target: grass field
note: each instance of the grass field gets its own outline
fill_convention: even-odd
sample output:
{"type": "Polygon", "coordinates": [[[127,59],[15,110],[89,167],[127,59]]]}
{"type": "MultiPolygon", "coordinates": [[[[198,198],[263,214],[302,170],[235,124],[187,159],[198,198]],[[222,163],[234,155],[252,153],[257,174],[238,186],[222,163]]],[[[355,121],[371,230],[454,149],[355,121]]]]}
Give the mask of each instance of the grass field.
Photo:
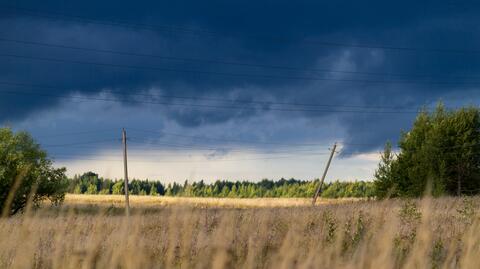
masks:
{"type": "MultiPolygon", "coordinates": [[[[242,208],[273,207],[298,207],[311,206],[312,199],[300,198],[202,198],[180,197],[156,196],[130,196],[129,199],[132,207],[137,207],[162,206],[160,207],[179,205],[185,206],[202,207],[242,208]]],[[[107,205],[123,207],[125,202],[125,197],[122,195],[103,195],[67,194],[64,202],[68,205],[107,205]]],[[[317,200],[317,205],[326,204],[332,204],[347,203],[361,200],[357,198],[345,198],[343,199],[321,199],[317,200]]]]}
{"type": "Polygon", "coordinates": [[[87,196],[69,195],[61,208],[44,208],[0,221],[0,268],[7,268],[477,268],[480,260],[480,215],[476,210],[480,202],[479,198],[451,198],[412,200],[365,201],[361,200],[325,201],[315,207],[309,206],[310,199],[225,199],[132,197],[132,215],[128,219],[123,217],[122,196],[87,196]]]}

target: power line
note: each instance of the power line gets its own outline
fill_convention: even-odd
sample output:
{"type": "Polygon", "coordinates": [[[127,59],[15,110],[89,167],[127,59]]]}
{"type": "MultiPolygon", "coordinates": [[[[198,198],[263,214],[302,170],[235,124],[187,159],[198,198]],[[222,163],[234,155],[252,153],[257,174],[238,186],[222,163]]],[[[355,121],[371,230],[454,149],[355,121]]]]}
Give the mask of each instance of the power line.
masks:
{"type": "Polygon", "coordinates": [[[220,76],[233,77],[253,78],[258,79],[275,79],[288,80],[311,81],[330,81],[346,83],[358,83],[381,84],[417,84],[440,85],[445,85],[449,86],[456,85],[479,85],[480,82],[472,81],[429,81],[407,80],[380,80],[358,79],[339,79],[319,77],[297,76],[262,75],[242,73],[234,73],[210,71],[171,68],[152,66],[147,66],[129,65],[108,63],[74,60],[69,60],[57,58],[42,57],[1,53],[0,57],[15,58],[29,60],[43,61],[59,63],[67,63],[83,65],[92,65],[96,66],[120,68],[142,70],[148,70],[173,73],[185,73],[220,76]]]}
{"type": "MultiPolygon", "coordinates": [[[[234,103],[242,104],[261,105],[295,106],[312,107],[324,107],[347,108],[377,109],[386,109],[399,110],[404,108],[392,106],[381,106],[377,105],[371,106],[332,104],[295,103],[287,102],[276,102],[263,100],[259,101],[249,100],[236,100],[232,99],[216,98],[193,96],[184,96],[156,94],[128,93],[116,90],[109,90],[106,92],[120,95],[144,97],[148,98],[149,100],[157,98],[176,99],[180,99],[196,101],[208,101],[223,102],[228,104],[228,107],[232,108],[231,104],[234,103]]],[[[12,82],[0,81],[0,85],[5,85],[19,87],[30,87],[42,89],[64,90],[64,88],[54,87],[51,86],[27,83],[12,82]]],[[[190,107],[190,103],[186,104],[177,104],[182,106],[186,105],[190,107]]],[[[419,111],[409,111],[408,112],[416,113],[419,111]]],[[[69,99],[71,95],[64,95],[69,99]]],[[[238,108],[244,109],[246,107],[243,106],[238,108]]],[[[167,103],[171,105],[177,105],[173,103],[167,103]]],[[[37,94],[37,92],[31,92],[37,94]]],[[[419,110],[421,108],[415,108],[419,110]]]]}
{"type": "MultiPolygon", "coordinates": [[[[307,68],[275,65],[259,64],[222,60],[218,60],[195,58],[175,57],[155,54],[151,54],[103,49],[74,46],[61,44],[22,40],[6,38],[0,38],[0,42],[8,42],[12,43],[37,46],[75,50],[88,51],[98,53],[105,53],[118,55],[164,59],[162,60],[178,61],[195,62],[212,64],[251,67],[273,69],[308,72],[331,73],[336,73],[360,75],[379,76],[417,77],[424,78],[434,77],[431,75],[425,75],[401,73],[361,72],[363,71],[340,70],[323,69],[311,68],[307,68]]],[[[453,78],[467,79],[471,78],[478,79],[478,76],[449,76],[453,78]]]]}
{"type": "MultiPolygon", "coordinates": [[[[322,151],[320,152],[316,151],[319,149],[297,149],[295,150],[281,151],[277,151],[255,152],[256,156],[257,155],[284,154],[298,156],[298,154],[307,155],[323,155],[328,153],[322,151]]],[[[81,142],[64,144],[52,145],[45,145],[48,147],[65,147],[70,146],[101,143],[113,141],[117,141],[119,139],[107,139],[105,140],[87,141],[81,142]]],[[[84,156],[88,157],[101,155],[102,156],[110,156],[112,155],[98,154],[90,154],[86,155],[82,154],[71,154],[61,153],[59,154],[53,154],[56,156],[64,156],[74,158],[77,160],[106,160],[104,159],[80,159],[74,157],[84,156]]],[[[192,147],[192,145],[173,144],[166,144],[169,146],[180,147],[187,150],[207,150],[211,151],[220,150],[224,150],[226,149],[212,148],[200,148],[192,147]]],[[[466,148],[475,147],[480,145],[480,143],[474,143],[467,145],[459,145],[447,147],[432,147],[434,148],[444,150],[458,148],[466,148]]],[[[133,154],[137,157],[143,157],[147,156],[152,157],[168,157],[172,154],[167,155],[157,154],[143,154],[139,155],[133,154]]],[[[242,150],[225,150],[228,152],[232,152],[236,151],[241,152],[246,152],[246,148],[242,150]]],[[[441,154],[456,154],[456,152],[444,152],[441,154]]],[[[155,145],[158,145],[158,143],[151,143],[155,145]]],[[[285,158],[288,156],[283,156],[281,158],[285,158]]],[[[254,159],[247,159],[250,160],[256,160],[254,159]]],[[[148,162],[147,160],[142,162],[148,162]]],[[[265,158],[268,159],[273,159],[271,158],[265,158]]],[[[148,147],[151,149],[153,147],[148,147]]]]}
{"type": "Polygon", "coordinates": [[[120,141],[117,139],[102,139],[104,140],[87,141],[71,143],[63,144],[49,144],[43,145],[46,147],[63,147],[77,145],[85,145],[102,143],[116,141],[120,141]]]}
{"type": "Polygon", "coordinates": [[[128,130],[136,132],[134,131],[145,133],[157,134],[161,134],[170,136],[181,137],[197,139],[210,140],[220,141],[231,142],[247,143],[260,144],[272,145],[295,146],[317,146],[320,144],[314,144],[308,143],[310,144],[301,143],[303,144],[293,143],[278,143],[274,142],[254,141],[250,140],[232,139],[223,138],[215,137],[208,137],[202,136],[188,135],[161,131],[145,130],[134,128],[129,127],[128,130]]]}
{"type": "MultiPolygon", "coordinates": [[[[61,98],[71,100],[95,101],[125,103],[138,104],[147,104],[169,106],[178,106],[187,107],[193,109],[207,108],[214,109],[239,110],[256,110],[269,111],[292,112],[330,113],[355,113],[378,114],[416,114],[420,111],[411,111],[401,110],[388,111],[382,110],[378,111],[372,110],[350,110],[328,109],[302,109],[286,108],[256,107],[249,107],[227,106],[214,105],[190,103],[176,103],[152,101],[127,100],[123,100],[108,98],[103,98],[83,96],[78,96],[54,94],[32,92],[18,91],[0,90],[0,94],[29,95],[33,95],[54,98],[61,98]]],[[[0,82],[0,84],[11,84],[9,83],[0,82]]]]}
{"type": "Polygon", "coordinates": [[[245,100],[241,100],[220,98],[216,98],[193,96],[185,96],[165,95],[161,94],[159,95],[135,93],[127,93],[119,91],[115,91],[109,90],[108,92],[116,94],[134,96],[140,96],[150,98],[154,98],[179,99],[198,101],[208,101],[221,102],[229,104],[236,103],[240,104],[263,105],[286,106],[314,107],[330,107],[353,108],[376,109],[404,109],[406,108],[391,106],[381,106],[377,105],[371,106],[351,105],[329,104],[298,103],[296,102],[278,102],[262,100],[263,101],[245,100]]]}
{"type": "MultiPolygon", "coordinates": [[[[216,147],[208,147],[202,148],[197,146],[177,144],[163,143],[147,143],[136,141],[130,141],[130,143],[138,144],[136,146],[132,144],[133,150],[152,151],[166,151],[171,152],[173,149],[175,152],[184,151],[205,151],[212,152],[210,151],[241,152],[247,152],[252,151],[257,152],[259,149],[255,147],[244,147],[241,149],[236,148],[216,147]],[[144,146],[137,146],[142,145],[144,146]]],[[[79,149],[98,149],[98,147],[85,146],[81,145],[66,145],[70,148],[79,149]]],[[[292,151],[296,152],[305,151],[311,151],[310,149],[292,150],[276,151],[272,151],[272,149],[263,149],[273,153],[280,152],[285,152],[287,153],[292,151]]],[[[60,145],[52,145],[56,148],[67,148],[66,146],[60,145]]],[[[41,145],[45,148],[49,148],[49,145],[41,145]]]]}
{"type": "MultiPolygon", "coordinates": [[[[307,146],[318,146],[323,144],[316,144],[310,143],[306,144],[292,143],[280,143],[259,141],[247,140],[227,139],[215,137],[208,137],[188,135],[184,135],[176,133],[168,133],[161,131],[157,131],[143,130],[135,128],[129,128],[130,130],[148,133],[164,134],[168,135],[198,139],[202,139],[223,141],[270,145],[302,147],[307,146]]],[[[147,141],[148,139],[143,139],[135,137],[130,137],[131,142],[149,145],[149,149],[154,145],[182,148],[188,150],[226,151],[230,152],[236,150],[227,148],[215,148],[184,144],[174,144],[151,141],[147,141]]],[[[71,146],[95,144],[107,142],[118,141],[118,139],[101,139],[103,140],[86,141],[63,144],[51,144],[41,145],[44,147],[64,147],[71,146]]],[[[450,146],[444,146],[440,147],[436,146],[431,146],[432,148],[441,149],[467,148],[480,146],[480,142],[476,143],[450,146]]],[[[370,143],[356,143],[340,142],[339,145],[368,146],[378,146],[378,144],[370,143]]],[[[279,153],[302,152],[309,152],[313,150],[319,150],[318,149],[306,149],[282,151],[270,151],[267,153],[279,153]]],[[[82,132],[74,132],[59,134],[62,135],[80,134],[89,133],[98,133],[98,131],[86,131],[82,132]]],[[[249,148],[238,150],[240,151],[244,151],[249,148]]]]}
{"type": "MultiPolygon", "coordinates": [[[[195,29],[165,25],[156,25],[141,23],[135,23],[123,21],[101,20],[56,12],[12,6],[2,5],[0,8],[28,15],[29,16],[39,17],[56,20],[68,20],[92,24],[118,27],[122,27],[147,30],[157,32],[167,32],[179,34],[190,34],[216,36],[224,36],[225,33],[214,31],[199,29],[195,29]]],[[[455,49],[435,48],[408,47],[400,46],[381,45],[359,44],[328,41],[306,40],[300,40],[283,37],[277,37],[262,35],[245,35],[241,38],[274,41],[283,41],[298,42],[302,44],[330,47],[344,47],[364,49],[373,49],[388,50],[410,52],[428,52],[443,53],[466,54],[476,54],[480,53],[480,50],[455,49]]]]}
{"type": "MultiPolygon", "coordinates": [[[[258,148],[224,148],[220,147],[214,148],[204,148],[173,145],[171,144],[153,144],[147,147],[132,146],[132,151],[136,151],[141,150],[142,152],[168,152],[168,154],[176,153],[180,155],[185,155],[184,151],[191,152],[195,152],[199,151],[210,152],[233,153],[248,153],[252,152],[256,154],[266,154],[293,153],[314,153],[319,149],[296,149],[282,150],[260,149],[265,151],[260,153],[258,148]],[[164,147],[158,147],[162,145],[164,147]]],[[[84,149],[100,149],[97,147],[84,147],[71,146],[67,147],[77,149],[81,148],[84,149]]],[[[153,156],[163,156],[162,153],[156,154],[146,154],[153,156]]],[[[66,147],[54,147],[55,149],[62,148],[68,148],[66,147]]]]}
{"type": "MultiPolygon", "coordinates": [[[[451,146],[441,146],[427,145],[423,144],[419,146],[421,147],[415,148],[420,151],[424,145],[426,148],[431,148],[439,150],[445,150],[463,148],[469,148],[478,147],[480,146],[480,142],[476,143],[466,144],[451,146]]],[[[358,143],[339,143],[345,145],[367,146],[378,146],[378,144],[374,144],[370,143],[366,144],[358,143]]],[[[455,154],[458,152],[443,152],[440,154],[455,154]]],[[[396,147],[400,150],[402,150],[401,146],[396,145],[392,145],[392,147],[396,147]]],[[[349,152],[352,153],[357,153],[355,152],[349,152]]],[[[346,151],[341,151],[344,152],[346,151]]]]}
{"type": "MultiPolygon", "coordinates": [[[[147,139],[139,139],[135,137],[130,137],[130,142],[148,145],[152,149],[152,145],[179,148],[189,150],[198,150],[215,151],[240,152],[244,152],[248,149],[258,150],[257,146],[253,148],[231,149],[232,148],[205,147],[201,145],[177,144],[148,141],[146,142],[147,139]]],[[[228,141],[253,143],[269,145],[286,146],[304,147],[307,146],[318,146],[322,144],[297,144],[277,143],[273,143],[258,141],[232,140],[230,138],[228,141]]],[[[91,141],[85,142],[55,145],[43,145],[46,147],[62,147],[80,145],[100,143],[106,141],[116,141],[114,140],[102,140],[98,141],[91,141]]],[[[273,154],[283,153],[300,152],[309,152],[314,151],[319,149],[317,148],[313,149],[301,149],[278,151],[272,151],[270,150],[264,153],[273,154]]],[[[208,138],[214,141],[215,138],[208,138]]],[[[217,140],[226,140],[220,139],[216,139],[217,140]]],[[[187,137],[193,137],[192,135],[187,137]]],[[[177,136],[179,134],[174,134],[177,136]]],[[[160,149],[164,149],[163,147],[160,149]]]]}
{"type": "MultiPolygon", "coordinates": [[[[159,161],[130,161],[128,162],[141,163],[194,163],[217,162],[238,162],[249,161],[268,160],[283,159],[311,157],[315,157],[320,155],[324,155],[325,153],[321,154],[320,153],[316,154],[299,156],[298,155],[292,156],[281,156],[277,157],[259,158],[234,159],[218,159],[206,160],[184,161],[163,161],[165,160],[159,161]]],[[[77,161],[95,161],[118,162],[124,162],[120,159],[110,159],[90,158],[71,158],[77,161]]],[[[61,160],[69,160],[69,158],[65,158],[61,160]]]]}
{"type": "MultiPolygon", "coordinates": [[[[305,150],[291,150],[287,151],[261,152],[256,152],[255,155],[265,155],[280,154],[284,154],[298,156],[298,154],[307,155],[328,155],[329,153],[322,151],[318,151],[315,149],[305,150]]],[[[65,157],[87,157],[94,156],[111,157],[115,157],[118,155],[94,154],[77,154],[60,153],[56,154],[52,154],[56,157],[60,156],[65,157]]],[[[167,157],[186,156],[191,158],[191,155],[179,154],[172,155],[170,152],[168,155],[162,154],[147,154],[144,153],[140,154],[134,154],[130,156],[139,158],[144,157],[167,157]]],[[[462,147],[466,148],[478,146],[478,143],[474,145],[466,145],[447,147],[433,147],[439,149],[447,149],[460,148],[462,147]]],[[[457,152],[444,152],[441,154],[457,154],[457,152]]],[[[228,150],[228,152],[236,152],[233,150],[228,150]]],[[[196,148],[184,148],[191,150],[196,148]]],[[[246,150],[242,150],[238,152],[246,152],[246,150]]],[[[96,160],[105,160],[103,159],[97,158],[96,160]]],[[[339,152],[342,153],[343,151],[339,152]]]]}
{"type": "Polygon", "coordinates": [[[75,135],[94,134],[101,133],[112,132],[116,130],[112,128],[107,128],[109,129],[97,129],[89,131],[68,132],[62,133],[57,133],[45,135],[37,136],[34,137],[38,138],[47,138],[54,137],[71,136],[75,135]]]}
{"type": "MultiPolygon", "coordinates": [[[[98,151],[99,147],[97,146],[92,146],[76,145],[72,145],[62,146],[64,145],[58,146],[54,145],[53,149],[63,148],[62,149],[69,147],[67,148],[80,149],[97,149],[98,151]]],[[[47,148],[45,149],[51,148],[47,145],[45,145],[41,144],[42,148],[47,148]]],[[[110,145],[103,145],[106,146],[112,146],[110,145]]],[[[119,147],[114,147],[117,148],[119,147]]]]}
{"type": "MultiPolygon", "coordinates": [[[[241,152],[247,150],[245,149],[249,149],[257,151],[258,147],[247,148],[244,145],[242,149],[230,148],[224,148],[210,147],[200,146],[188,144],[176,144],[168,143],[156,142],[150,141],[152,142],[145,142],[145,140],[138,140],[134,138],[131,141],[131,143],[136,144],[149,145],[150,148],[153,148],[153,146],[163,146],[158,148],[163,149],[165,148],[163,147],[168,147],[181,148],[191,150],[196,150],[217,151],[237,151],[241,152]]],[[[304,151],[307,149],[300,149],[302,150],[297,150],[300,151],[304,151]]],[[[299,147],[301,146],[296,146],[299,147]]]]}
{"type": "MultiPolygon", "coordinates": [[[[233,152],[238,152],[236,151],[228,151],[223,155],[215,155],[204,153],[206,154],[198,154],[194,155],[181,152],[168,152],[168,154],[157,153],[153,154],[144,153],[128,154],[129,157],[139,158],[148,157],[154,158],[175,157],[186,157],[190,158],[194,156],[207,157],[213,157],[217,156],[221,157],[233,152]]],[[[277,151],[255,152],[251,154],[262,156],[263,155],[269,156],[277,154],[296,155],[300,154],[304,154],[308,155],[310,154],[317,155],[321,155],[326,154],[324,150],[319,151],[318,149],[311,149],[307,150],[299,150],[277,151]]],[[[104,157],[118,157],[118,155],[105,154],[101,153],[50,153],[55,157],[61,156],[64,157],[93,157],[97,156],[104,157]]],[[[248,151],[237,151],[243,153],[251,153],[248,151]]]]}

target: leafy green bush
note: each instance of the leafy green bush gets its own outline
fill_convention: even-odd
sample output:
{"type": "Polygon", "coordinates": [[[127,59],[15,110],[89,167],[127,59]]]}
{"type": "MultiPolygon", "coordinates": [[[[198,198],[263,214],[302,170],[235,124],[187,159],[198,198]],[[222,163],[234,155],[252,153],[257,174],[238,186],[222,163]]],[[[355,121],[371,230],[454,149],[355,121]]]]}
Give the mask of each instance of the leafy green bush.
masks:
{"type": "Polygon", "coordinates": [[[3,210],[2,216],[15,214],[25,208],[29,201],[34,206],[38,206],[41,200],[47,199],[53,204],[57,204],[63,201],[68,182],[65,173],[65,168],[55,169],[52,165],[52,161],[48,159],[46,154],[27,132],[23,132],[13,133],[11,129],[7,128],[0,128],[0,205],[3,210]]]}

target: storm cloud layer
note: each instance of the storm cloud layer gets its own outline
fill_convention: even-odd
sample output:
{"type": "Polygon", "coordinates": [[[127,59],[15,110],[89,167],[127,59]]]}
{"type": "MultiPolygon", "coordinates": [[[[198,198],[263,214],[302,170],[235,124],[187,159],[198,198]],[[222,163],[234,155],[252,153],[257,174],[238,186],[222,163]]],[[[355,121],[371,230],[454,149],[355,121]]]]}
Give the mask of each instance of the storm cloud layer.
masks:
{"type": "MultiPolygon", "coordinates": [[[[132,126],[168,132],[172,130],[193,135],[209,135],[234,139],[252,139],[282,143],[293,143],[344,141],[347,153],[360,153],[378,149],[388,140],[397,140],[400,130],[408,128],[420,106],[432,107],[439,99],[452,107],[478,104],[480,76],[480,5],[474,2],[428,1],[340,1],[146,1],[138,2],[96,1],[78,1],[74,4],[61,1],[8,1],[0,5],[0,121],[29,129],[29,120],[44,112],[44,121],[57,120],[56,133],[73,129],[94,130],[103,126],[132,126]],[[136,110],[143,107],[145,112],[118,119],[113,112],[99,115],[98,111],[113,109],[121,114],[122,108],[136,110]],[[55,114],[75,113],[77,109],[79,120],[69,126],[68,120],[60,120],[55,114]]],[[[52,132],[36,128],[37,134],[52,132]]]]}

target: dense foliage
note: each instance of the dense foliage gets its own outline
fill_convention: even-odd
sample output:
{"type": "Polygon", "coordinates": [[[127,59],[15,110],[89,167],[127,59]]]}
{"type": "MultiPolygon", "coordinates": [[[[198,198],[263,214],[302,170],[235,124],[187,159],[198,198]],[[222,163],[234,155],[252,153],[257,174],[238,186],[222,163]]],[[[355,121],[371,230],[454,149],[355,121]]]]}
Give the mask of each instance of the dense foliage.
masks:
{"type": "Polygon", "coordinates": [[[66,189],[68,183],[65,174],[65,168],[58,169],[52,168],[52,163],[47,157],[47,155],[32,138],[28,133],[24,132],[13,133],[11,129],[7,128],[0,128],[0,205],[3,210],[2,215],[9,215],[14,214],[23,209],[29,201],[33,205],[38,205],[40,201],[47,199],[56,204],[63,200],[66,189]]]}
{"type": "MultiPolygon", "coordinates": [[[[166,186],[157,181],[141,180],[134,179],[129,182],[129,190],[131,194],[138,195],[154,195],[177,196],[200,197],[223,197],[242,198],[265,197],[312,197],[319,182],[304,181],[292,179],[287,180],[283,179],[275,181],[265,179],[259,182],[237,181],[238,182],[224,181],[217,181],[209,185],[203,181],[190,183],[186,180],[184,184],[173,183],[166,186]]],[[[115,180],[99,178],[97,174],[89,172],[80,176],[76,176],[70,180],[69,192],[81,194],[124,194],[124,185],[123,180],[115,180]]],[[[361,181],[351,182],[343,182],[338,181],[326,184],[322,196],[326,198],[355,197],[373,197],[373,183],[361,181]]]]}
{"type": "Polygon", "coordinates": [[[377,171],[375,183],[377,197],[393,197],[398,196],[417,197],[423,195],[427,190],[436,196],[443,195],[465,195],[478,194],[480,190],[480,110],[475,107],[462,108],[457,110],[447,110],[440,104],[435,111],[431,113],[424,111],[418,115],[411,130],[402,134],[399,143],[399,153],[395,154],[390,143],[387,144],[377,171]]]}

